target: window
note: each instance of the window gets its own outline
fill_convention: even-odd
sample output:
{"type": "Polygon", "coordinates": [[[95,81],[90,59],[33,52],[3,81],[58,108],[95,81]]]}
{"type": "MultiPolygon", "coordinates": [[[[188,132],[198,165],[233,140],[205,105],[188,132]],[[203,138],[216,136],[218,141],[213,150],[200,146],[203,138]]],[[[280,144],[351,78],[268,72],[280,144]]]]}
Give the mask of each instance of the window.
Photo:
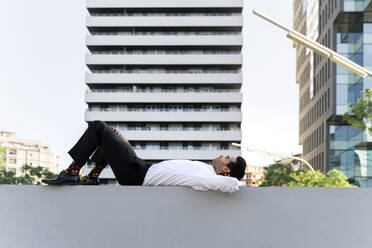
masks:
{"type": "Polygon", "coordinates": [[[11,159],[9,160],[10,164],[16,164],[16,159],[11,159]]]}
{"type": "MultiPolygon", "coordinates": [[[[328,15],[330,17],[330,15],[331,13],[330,10],[331,10],[331,3],[330,2],[331,0],[328,0],[328,15]]],[[[333,1],[333,0],[332,0],[333,1]]]]}
{"type": "Polygon", "coordinates": [[[330,77],[330,68],[331,70],[330,65],[332,63],[328,62],[327,67],[328,65],[328,76],[327,74],[329,80],[330,77]]]}
{"type": "Polygon", "coordinates": [[[9,152],[10,155],[16,155],[17,151],[14,149],[10,149],[9,152]]]}
{"type": "Polygon", "coordinates": [[[328,93],[327,91],[328,97],[328,110],[330,107],[330,90],[328,87],[328,93]]]}
{"type": "Polygon", "coordinates": [[[303,0],[302,7],[302,13],[303,15],[306,11],[307,7],[307,0],[303,0]]]}

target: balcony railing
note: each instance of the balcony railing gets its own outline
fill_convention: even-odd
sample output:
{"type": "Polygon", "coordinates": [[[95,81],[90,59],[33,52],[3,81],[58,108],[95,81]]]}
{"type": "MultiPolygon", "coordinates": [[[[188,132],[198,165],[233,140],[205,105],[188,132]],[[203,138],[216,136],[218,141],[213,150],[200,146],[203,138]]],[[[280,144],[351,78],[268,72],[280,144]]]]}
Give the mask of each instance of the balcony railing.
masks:
{"type": "Polygon", "coordinates": [[[240,89],[134,89],[88,89],[87,88],[86,93],[94,93],[98,92],[107,93],[121,93],[119,92],[128,93],[236,93],[240,92],[240,89]]]}
{"type": "Polygon", "coordinates": [[[195,128],[197,127],[192,128],[188,127],[189,128],[177,127],[170,127],[166,128],[162,127],[118,127],[117,129],[121,131],[194,131],[192,132],[197,131],[240,131],[240,128],[229,128],[209,127],[205,127],[195,128]]]}
{"type": "Polygon", "coordinates": [[[242,12],[207,12],[203,13],[185,12],[148,12],[146,13],[92,13],[89,15],[94,16],[105,16],[109,17],[122,16],[141,16],[139,17],[146,16],[242,16],[242,12]]]}
{"type": "Polygon", "coordinates": [[[240,150],[235,147],[231,146],[225,146],[227,147],[219,146],[212,146],[214,147],[206,146],[202,146],[198,147],[192,146],[170,146],[150,145],[145,145],[147,146],[133,144],[132,147],[136,150],[194,150],[201,151],[199,150],[207,151],[226,150],[240,150]]]}
{"type": "Polygon", "coordinates": [[[220,35],[241,35],[241,32],[91,32],[90,34],[94,36],[105,35],[109,35],[116,36],[120,35],[137,36],[146,36],[165,35],[183,36],[196,35],[201,35],[199,36],[205,35],[209,35],[213,36],[220,35]]]}
{"type": "Polygon", "coordinates": [[[177,54],[181,55],[196,54],[241,54],[241,51],[222,51],[194,50],[184,50],[186,51],[178,50],[148,50],[150,51],[143,50],[139,50],[137,51],[92,51],[91,54],[96,55],[112,55],[121,54],[126,55],[153,54],[164,54],[166,55],[177,54]]]}
{"type": "Polygon", "coordinates": [[[172,109],[168,108],[99,108],[93,107],[86,110],[89,112],[99,111],[104,112],[241,112],[240,108],[234,109],[215,109],[195,108],[183,108],[175,109],[177,108],[172,109]]]}
{"type": "Polygon", "coordinates": [[[159,73],[164,74],[162,73],[168,74],[172,73],[177,74],[226,74],[230,73],[232,74],[239,73],[242,71],[238,70],[222,70],[224,69],[218,70],[202,70],[204,69],[198,70],[168,70],[162,69],[164,70],[158,69],[160,70],[152,69],[148,69],[146,70],[91,70],[92,73],[109,73],[130,74],[140,74],[155,73],[159,73]]]}

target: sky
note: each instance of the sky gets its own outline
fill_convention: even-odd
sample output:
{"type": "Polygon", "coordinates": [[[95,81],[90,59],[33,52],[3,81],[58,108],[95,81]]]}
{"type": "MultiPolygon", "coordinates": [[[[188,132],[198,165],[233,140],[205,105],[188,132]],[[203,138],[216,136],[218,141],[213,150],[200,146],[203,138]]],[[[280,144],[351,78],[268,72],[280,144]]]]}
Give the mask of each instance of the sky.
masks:
{"type": "MultiPolygon", "coordinates": [[[[0,17],[0,28],[1,32],[0,47],[0,130],[16,132],[17,137],[27,139],[38,140],[51,147],[59,156],[60,169],[70,165],[71,159],[67,153],[88,126],[83,118],[86,107],[84,75],[88,70],[84,63],[84,57],[87,52],[85,45],[86,28],[85,23],[86,10],[84,1],[69,0],[59,1],[37,0],[20,0],[18,1],[7,1],[0,17]]],[[[243,121],[242,125],[243,139],[242,143],[250,147],[290,155],[302,151],[298,143],[298,86],[295,82],[295,50],[285,32],[252,14],[252,10],[255,9],[275,19],[284,25],[292,28],[293,0],[245,0],[243,15],[244,20],[243,73],[243,121]]],[[[274,158],[249,152],[242,152],[248,164],[264,166],[273,163],[274,158]]]]}

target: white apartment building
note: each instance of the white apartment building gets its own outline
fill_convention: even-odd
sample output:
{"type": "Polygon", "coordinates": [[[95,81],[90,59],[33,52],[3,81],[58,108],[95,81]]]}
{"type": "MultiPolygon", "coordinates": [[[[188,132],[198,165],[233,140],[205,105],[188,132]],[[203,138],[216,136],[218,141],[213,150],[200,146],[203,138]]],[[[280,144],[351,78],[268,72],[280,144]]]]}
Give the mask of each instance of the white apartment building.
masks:
{"type": "Polygon", "coordinates": [[[244,178],[242,180],[247,186],[254,187],[258,187],[263,179],[265,174],[265,167],[252,165],[247,165],[246,167],[245,174],[244,178]]]}
{"type": "Polygon", "coordinates": [[[58,157],[59,157],[56,153],[49,149],[49,147],[43,144],[39,141],[28,140],[19,138],[17,138],[15,132],[0,131],[0,148],[5,149],[5,154],[0,154],[0,155],[4,157],[6,169],[16,172],[17,177],[21,174],[20,170],[23,165],[40,166],[48,168],[51,172],[58,173],[58,157]]]}
{"type": "MultiPolygon", "coordinates": [[[[241,155],[240,149],[232,146],[232,142],[241,142],[242,98],[241,88],[242,84],[242,16],[243,0],[111,0],[87,0],[87,13],[86,24],[88,31],[86,42],[89,52],[86,56],[86,64],[89,70],[85,79],[88,88],[85,99],[88,106],[85,116],[85,121],[102,120],[119,129],[129,140],[139,157],[152,162],[170,159],[188,159],[209,162],[221,154],[236,156],[241,155]]],[[[105,170],[101,178],[114,178],[110,170],[105,170]]]]}

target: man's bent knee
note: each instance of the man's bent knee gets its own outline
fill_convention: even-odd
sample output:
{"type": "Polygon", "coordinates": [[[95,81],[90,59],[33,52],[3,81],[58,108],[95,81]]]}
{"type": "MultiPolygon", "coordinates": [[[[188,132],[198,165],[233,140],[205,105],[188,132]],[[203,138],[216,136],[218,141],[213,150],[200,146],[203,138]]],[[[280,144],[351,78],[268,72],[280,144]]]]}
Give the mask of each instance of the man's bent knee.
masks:
{"type": "Polygon", "coordinates": [[[91,126],[97,129],[99,129],[99,128],[104,126],[107,125],[106,123],[100,120],[94,120],[96,121],[92,121],[88,122],[88,126],[91,126]]]}

